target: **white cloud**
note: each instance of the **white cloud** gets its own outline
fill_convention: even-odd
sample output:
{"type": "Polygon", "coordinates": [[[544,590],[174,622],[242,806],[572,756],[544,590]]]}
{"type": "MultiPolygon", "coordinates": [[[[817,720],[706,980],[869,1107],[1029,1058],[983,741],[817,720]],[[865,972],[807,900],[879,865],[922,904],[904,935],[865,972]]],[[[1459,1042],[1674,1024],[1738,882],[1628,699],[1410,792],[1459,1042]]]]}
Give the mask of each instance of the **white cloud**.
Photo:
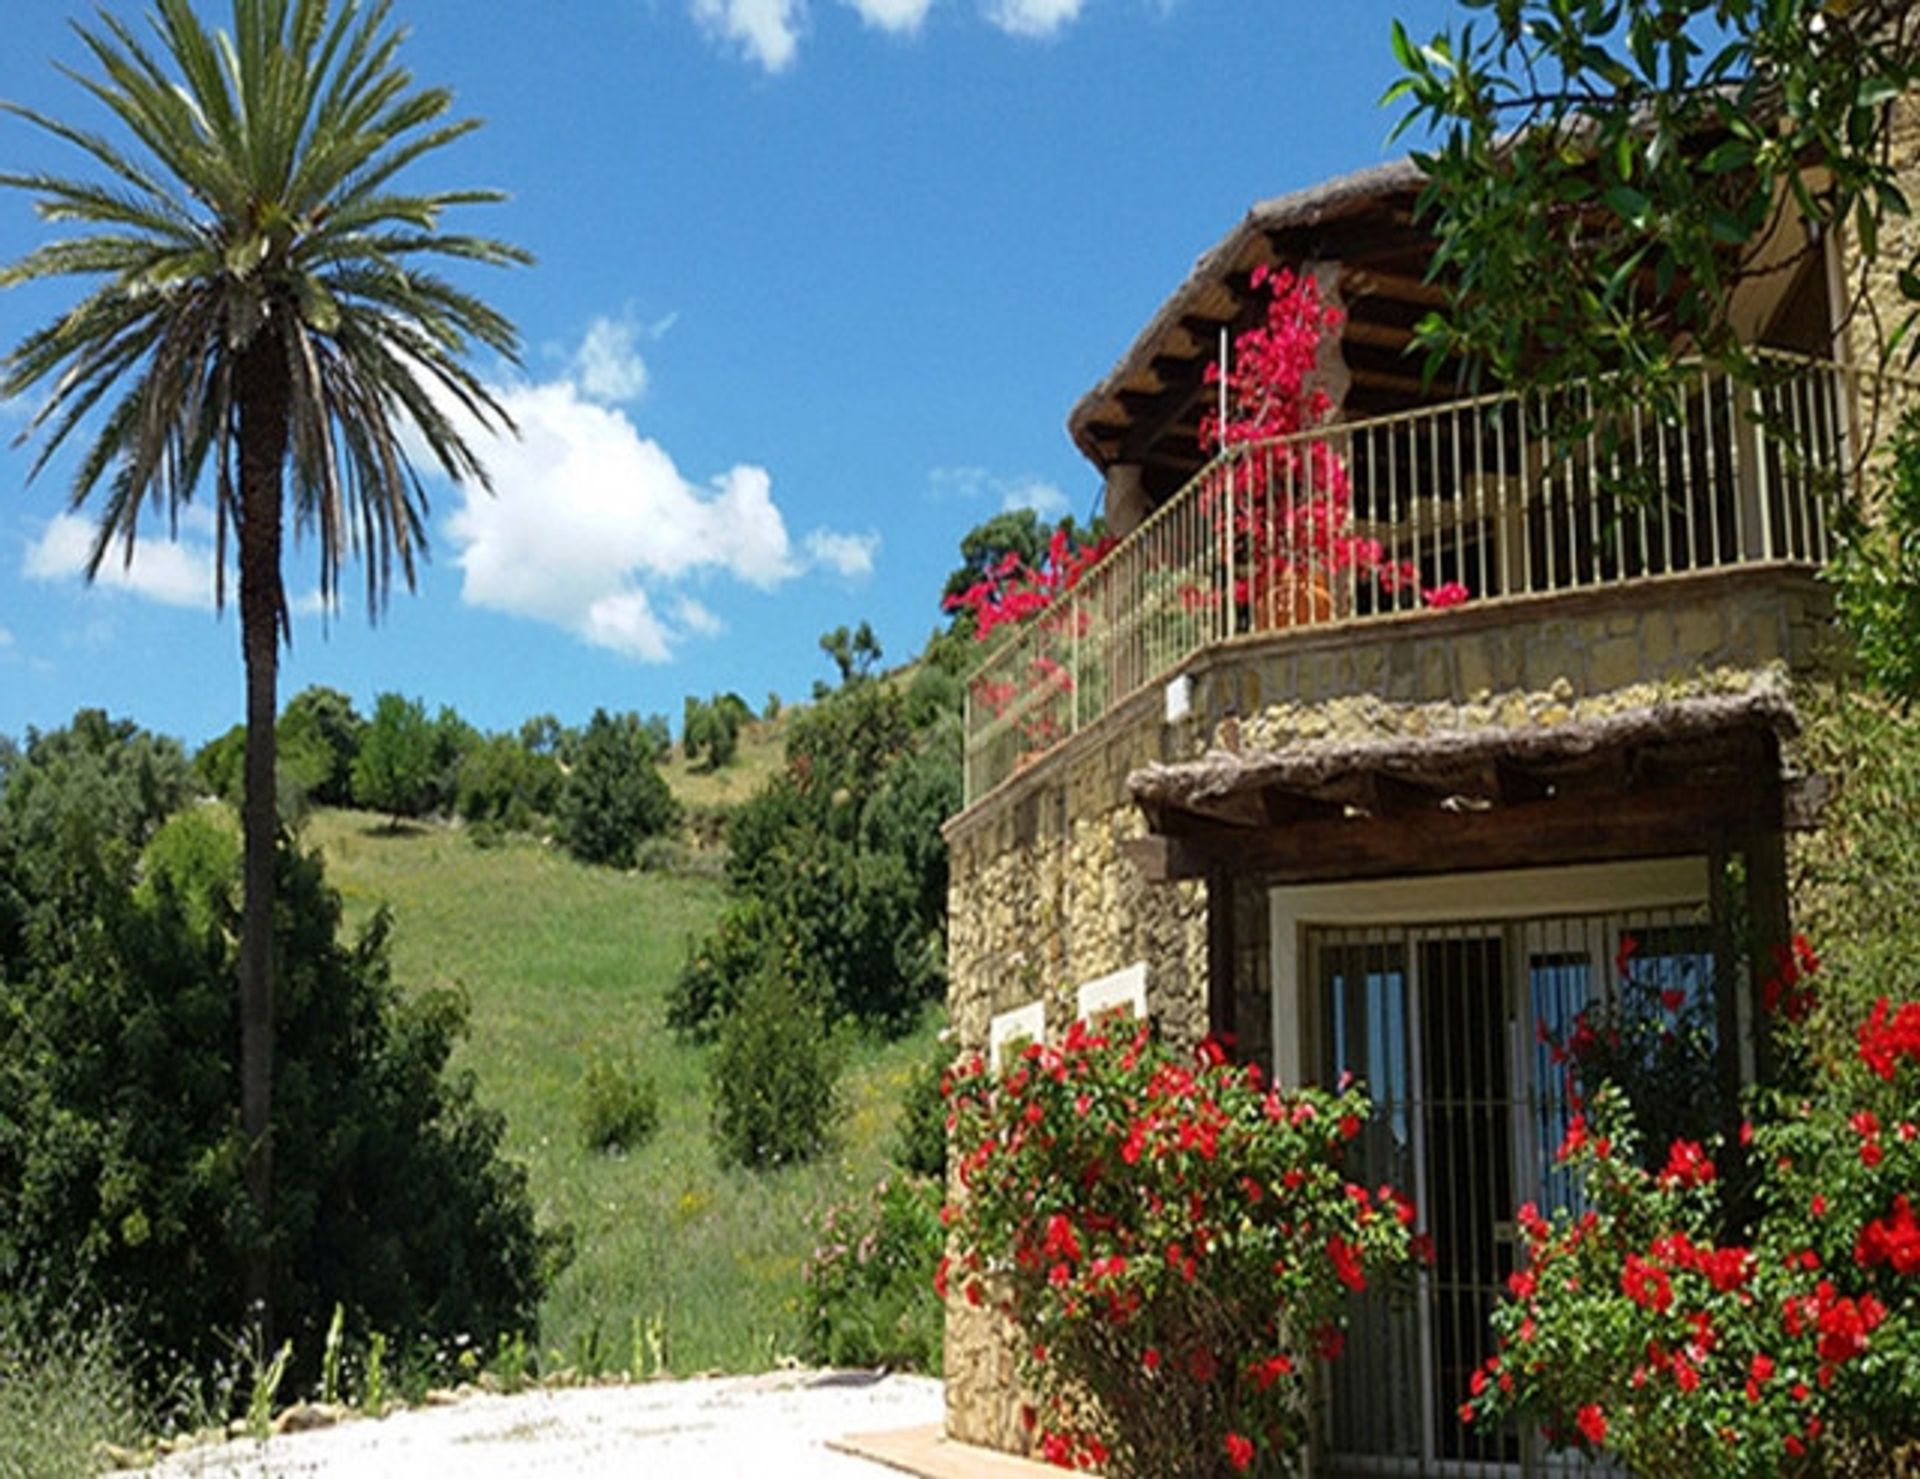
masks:
{"type": "MultiPolygon", "coordinates": [[[[174,541],[150,535],[137,540],[131,562],[127,562],[118,543],[109,550],[95,577],[95,585],[119,589],[165,604],[206,609],[212,607],[214,596],[214,554],[210,544],[186,536],[174,541]]],[[[29,543],[21,571],[30,579],[53,582],[82,578],[96,538],[96,524],[77,514],[61,514],[50,520],[39,538],[29,543]]],[[[183,529],[192,529],[200,521],[183,517],[183,529]]]]}
{"type": "Polygon", "coordinates": [[[913,33],[919,29],[931,7],[933,0],[845,0],[860,16],[865,23],[878,29],[895,33],[913,33]]]}
{"type": "Polygon", "coordinates": [[[991,498],[1003,512],[1030,508],[1045,521],[1056,522],[1071,510],[1071,501],[1066,493],[1049,480],[1030,474],[1004,476],[978,466],[934,468],[928,475],[930,488],[935,499],[954,499],[970,501],[991,498]]]}
{"type": "Polygon", "coordinates": [[[725,631],[725,623],[702,603],[690,597],[683,596],[677,602],[674,609],[674,618],[683,627],[692,632],[709,637],[717,636],[725,631]]]}
{"type": "Polygon", "coordinates": [[[697,22],[721,39],[739,45],[747,55],[769,73],[778,73],[790,66],[796,55],[804,0],[693,0],[692,12],[697,22]]]}
{"type": "Polygon", "coordinates": [[[642,436],[624,413],[586,401],[575,386],[564,382],[499,392],[521,431],[520,439],[486,439],[480,449],[495,481],[495,494],[465,489],[448,526],[469,604],[556,623],[592,642],[649,661],[665,661],[679,636],[708,632],[714,620],[704,607],[682,603],[668,620],[655,609],[646,585],[706,574],[722,574],[768,590],[802,572],[764,468],[736,465],[703,488],[686,479],[660,444],[642,436]]]}
{"type": "Polygon", "coordinates": [[[1069,512],[1070,503],[1066,494],[1054,484],[1041,478],[1025,477],[1003,484],[1000,489],[1002,512],[1030,508],[1044,520],[1055,523],[1069,512]]]}
{"type": "Polygon", "coordinates": [[[861,534],[843,533],[821,528],[807,534],[805,545],[808,555],[815,564],[829,568],[846,578],[865,578],[873,573],[875,558],[881,544],[881,536],[876,530],[861,534]]]}
{"type": "Polygon", "coordinates": [[[637,347],[642,328],[631,321],[602,317],[594,319],[571,362],[571,377],[588,399],[615,404],[635,401],[643,396],[649,383],[648,369],[637,347]]]}
{"type": "Polygon", "coordinates": [[[4,627],[0,627],[0,649],[5,649],[11,647],[14,643],[14,639],[10,631],[4,627]]]}
{"type": "Polygon", "coordinates": [[[1080,16],[1085,0],[988,0],[984,13],[990,23],[1011,35],[1042,39],[1056,35],[1080,16]]]}

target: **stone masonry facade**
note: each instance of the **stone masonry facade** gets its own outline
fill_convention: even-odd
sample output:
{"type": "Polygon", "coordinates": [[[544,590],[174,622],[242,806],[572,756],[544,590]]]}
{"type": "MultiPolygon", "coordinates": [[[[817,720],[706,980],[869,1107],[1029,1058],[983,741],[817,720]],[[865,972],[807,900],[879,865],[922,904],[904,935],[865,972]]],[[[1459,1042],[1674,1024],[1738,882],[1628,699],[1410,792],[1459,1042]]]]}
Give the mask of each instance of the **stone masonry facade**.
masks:
{"type": "MultiPolygon", "coordinates": [[[[1221,644],[1186,665],[1193,698],[1188,718],[1168,724],[1160,687],[1142,693],[1023,770],[947,824],[951,860],[949,1005],[956,1051],[985,1051],[993,1016],[1044,999],[1050,1035],[1071,1021],[1078,984],[1144,960],[1149,1014],[1174,1043],[1196,1042],[1206,1026],[1208,905],[1204,884],[1146,884],[1121,846],[1147,830],[1125,787],[1128,773],[1150,762],[1197,758],[1211,748],[1265,751],[1332,741],[1571,723],[1688,695],[1743,692],[1760,683],[1789,683],[1825,670],[1834,660],[1830,602],[1823,587],[1804,571],[1764,565],[1606,590],[1463,608],[1330,631],[1299,630],[1221,644]]],[[[955,1439],[1010,1450],[1025,1447],[1014,1355],[998,1316],[955,1302],[949,1306],[946,1345],[948,1431],[955,1439]]],[[[1243,918],[1260,907],[1257,887],[1230,905],[1243,918]]]]}

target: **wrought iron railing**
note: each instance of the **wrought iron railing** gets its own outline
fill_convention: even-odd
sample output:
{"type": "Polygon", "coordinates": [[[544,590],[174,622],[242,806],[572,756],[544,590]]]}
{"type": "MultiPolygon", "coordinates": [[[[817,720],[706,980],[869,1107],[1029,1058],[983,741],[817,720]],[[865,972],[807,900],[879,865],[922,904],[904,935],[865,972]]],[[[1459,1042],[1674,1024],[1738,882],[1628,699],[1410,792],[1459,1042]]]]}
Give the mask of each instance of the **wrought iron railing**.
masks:
{"type": "Polygon", "coordinates": [[[1295,629],[1355,626],[1425,610],[1632,584],[1705,570],[1775,562],[1820,566],[1832,556],[1840,510],[1857,501],[1873,448],[1907,405],[1920,404],[1920,383],[1768,352],[1748,378],[1701,366],[1663,403],[1601,413],[1589,387],[1486,396],[1227,449],[1047,608],[998,641],[968,683],[966,793],[969,804],[1055,745],[1212,644],[1295,629]]]}

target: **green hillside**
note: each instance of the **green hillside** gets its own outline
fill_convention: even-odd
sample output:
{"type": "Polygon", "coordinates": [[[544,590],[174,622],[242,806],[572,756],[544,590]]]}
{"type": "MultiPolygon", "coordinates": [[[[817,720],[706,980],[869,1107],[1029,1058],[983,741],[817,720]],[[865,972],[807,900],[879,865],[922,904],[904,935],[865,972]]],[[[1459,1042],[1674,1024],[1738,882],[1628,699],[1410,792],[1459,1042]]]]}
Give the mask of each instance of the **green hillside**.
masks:
{"type": "Polygon", "coordinates": [[[382,820],[356,812],[320,811],[308,824],[355,923],[384,901],[393,911],[395,976],[406,984],[457,983],[471,995],[473,1033],[458,1062],[476,1073],[482,1099],[507,1115],[509,1151],[528,1165],[542,1218],[573,1224],[578,1253],[542,1308],[542,1347],[547,1363],[630,1370],[638,1333],[657,1321],[674,1371],[757,1368],[796,1348],[800,1266],[813,1244],[810,1227],[828,1204],[865,1191],[883,1172],[901,1090],[937,1026],[890,1044],[851,1043],[840,1141],[833,1154],[814,1164],[760,1173],[720,1169],[709,1138],[704,1052],[671,1036],[664,1026],[665,995],[692,938],[709,929],[723,906],[723,885],[711,880],[585,868],[553,848],[520,839],[483,850],[456,832],[430,823],[390,834],[382,820]],[[631,1155],[588,1153],[579,1137],[580,1080],[588,1054],[596,1048],[627,1048],[660,1090],[661,1127],[655,1136],[631,1155]]]}

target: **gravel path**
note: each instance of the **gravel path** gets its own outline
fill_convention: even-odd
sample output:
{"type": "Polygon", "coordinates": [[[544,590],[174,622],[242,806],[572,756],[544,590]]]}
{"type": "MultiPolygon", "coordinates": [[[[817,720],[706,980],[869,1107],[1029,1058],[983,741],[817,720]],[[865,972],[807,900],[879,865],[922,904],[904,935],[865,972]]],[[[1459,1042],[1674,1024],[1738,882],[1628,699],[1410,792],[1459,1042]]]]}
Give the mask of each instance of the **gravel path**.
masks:
{"type": "Polygon", "coordinates": [[[942,1385],[935,1378],[801,1371],[746,1377],[530,1392],[510,1397],[477,1394],[449,1406],[401,1411],[378,1421],[352,1420],[318,1431],[234,1442],[177,1454],[145,1473],[152,1479],[290,1479],[294,1476],[327,1476],[331,1479],[503,1479],[507,1476],[577,1476],[582,1479],[760,1476],[805,1479],[882,1479],[889,1469],[826,1449],[824,1441],[853,1433],[912,1427],[941,1419],[942,1385]]]}

